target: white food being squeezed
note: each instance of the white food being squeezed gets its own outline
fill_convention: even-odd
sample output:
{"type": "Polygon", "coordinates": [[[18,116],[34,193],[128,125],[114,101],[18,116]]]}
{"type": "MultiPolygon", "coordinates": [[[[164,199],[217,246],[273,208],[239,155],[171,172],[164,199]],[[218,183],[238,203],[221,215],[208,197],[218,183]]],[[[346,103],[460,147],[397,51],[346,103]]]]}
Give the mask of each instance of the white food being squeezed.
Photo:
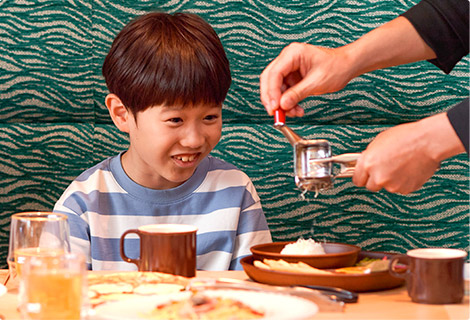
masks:
{"type": "Polygon", "coordinates": [[[294,243],[288,244],[281,250],[280,254],[301,255],[313,255],[326,254],[321,244],[317,242],[310,238],[306,239],[300,238],[294,243]]]}

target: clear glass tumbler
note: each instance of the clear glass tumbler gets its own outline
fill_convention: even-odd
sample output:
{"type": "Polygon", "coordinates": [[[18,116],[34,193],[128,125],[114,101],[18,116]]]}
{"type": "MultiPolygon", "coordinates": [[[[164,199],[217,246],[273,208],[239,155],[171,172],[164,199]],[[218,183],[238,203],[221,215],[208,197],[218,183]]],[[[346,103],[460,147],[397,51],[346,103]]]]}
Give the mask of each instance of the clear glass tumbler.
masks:
{"type": "Polygon", "coordinates": [[[19,295],[19,309],[23,319],[85,319],[88,313],[87,280],[87,270],[84,256],[80,254],[66,253],[61,255],[49,256],[32,256],[25,258],[22,268],[20,280],[19,295]]]}
{"type": "Polygon", "coordinates": [[[70,253],[70,234],[67,216],[63,214],[48,212],[25,212],[21,213],[13,214],[11,218],[10,236],[9,243],[9,251],[7,259],[9,267],[10,278],[15,279],[17,275],[21,276],[22,270],[22,266],[26,258],[33,256],[57,256],[66,253],[70,253]]]}

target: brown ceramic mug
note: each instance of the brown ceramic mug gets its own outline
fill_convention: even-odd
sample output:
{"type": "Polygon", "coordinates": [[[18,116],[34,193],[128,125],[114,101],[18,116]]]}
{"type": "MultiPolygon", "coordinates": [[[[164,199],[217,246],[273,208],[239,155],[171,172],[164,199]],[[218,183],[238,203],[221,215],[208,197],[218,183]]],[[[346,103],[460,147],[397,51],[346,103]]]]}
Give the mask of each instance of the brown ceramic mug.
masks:
{"type": "Polygon", "coordinates": [[[389,271],[393,276],[406,279],[408,293],[413,302],[431,304],[445,304],[460,303],[464,295],[464,273],[463,269],[467,254],[465,251],[457,249],[441,248],[425,248],[421,249],[415,249],[408,251],[406,255],[398,255],[391,260],[389,267],[389,271]],[[407,265],[407,272],[396,273],[396,265],[398,261],[407,265]]]}
{"type": "Polygon", "coordinates": [[[122,259],[127,262],[136,264],[139,271],[155,271],[190,277],[194,277],[196,273],[196,237],[197,227],[189,225],[177,224],[156,224],[142,226],[137,229],[131,229],[124,232],[120,239],[120,251],[122,259]],[[138,235],[140,239],[140,257],[136,259],[129,258],[126,254],[124,248],[125,236],[133,232],[138,235]]]}

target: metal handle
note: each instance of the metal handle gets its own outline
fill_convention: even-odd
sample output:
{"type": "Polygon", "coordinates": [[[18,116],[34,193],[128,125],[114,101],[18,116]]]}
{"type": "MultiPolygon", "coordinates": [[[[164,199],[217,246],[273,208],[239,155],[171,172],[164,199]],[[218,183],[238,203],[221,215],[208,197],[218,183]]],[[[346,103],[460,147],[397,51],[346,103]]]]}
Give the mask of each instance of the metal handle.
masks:
{"type": "Polygon", "coordinates": [[[339,288],[322,286],[312,285],[302,285],[302,287],[310,288],[311,289],[320,291],[323,294],[327,296],[331,299],[335,301],[341,301],[347,303],[356,303],[358,300],[358,294],[344,289],[339,288]]]}
{"type": "Polygon", "coordinates": [[[358,158],[360,157],[361,153],[347,153],[340,155],[334,156],[330,158],[324,158],[312,160],[312,162],[317,163],[336,163],[340,164],[340,172],[333,177],[337,178],[341,178],[352,177],[354,173],[356,163],[358,158]]]}
{"type": "Polygon", "coordinates": [[[304,140],[285,124],[285,111],[279,108],[275,110],[274,115],[274,127],[280,131],[282,132],[282,133],[287,139],[292,146],[293,146],[297,143],[304,140]]]}
{"type": "Polygon", "coordinates": [[[341,164],[340,165],[340,172],[334,177],[337,178],[341,178],[352,177],[354,173],[357,160],[360,157],[361,153],[347,153],[341,155],[333,156],[331,159],[332,162],[341,164]]]}

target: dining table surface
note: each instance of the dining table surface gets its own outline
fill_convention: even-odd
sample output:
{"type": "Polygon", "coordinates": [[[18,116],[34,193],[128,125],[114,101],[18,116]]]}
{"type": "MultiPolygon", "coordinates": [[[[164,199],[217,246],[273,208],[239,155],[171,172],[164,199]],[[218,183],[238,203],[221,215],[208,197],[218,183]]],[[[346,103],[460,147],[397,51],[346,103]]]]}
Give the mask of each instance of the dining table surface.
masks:
{"type": "MultiPolygon", "coordinates": [[[[465,284],[466,290],[462,303],[456,304],[432,305],[415,303],[410,300],[405,286],[381,291],[359,293],[359,297],[357,302],[344,304],[343,310],[339,312],[319,312],[311,319],[416,319],[437,320],[450,319],[454,320],[461,319],[470,319],[469,288],[469,282],[467,279],[465,284]]],[[[0,296],[0,320],[21,319],[20,314],[17,308],[18,302],[18,286],[13,280],[6,283],[7,293],[0,296]]],[[[244,271],[198,271],[195,277],[206,278],[229,278],[233,279],[251,281],[244,271]]],[[[7,276],[9,270],[0,269],[0,283],[3,283],[7,276]]]]}

